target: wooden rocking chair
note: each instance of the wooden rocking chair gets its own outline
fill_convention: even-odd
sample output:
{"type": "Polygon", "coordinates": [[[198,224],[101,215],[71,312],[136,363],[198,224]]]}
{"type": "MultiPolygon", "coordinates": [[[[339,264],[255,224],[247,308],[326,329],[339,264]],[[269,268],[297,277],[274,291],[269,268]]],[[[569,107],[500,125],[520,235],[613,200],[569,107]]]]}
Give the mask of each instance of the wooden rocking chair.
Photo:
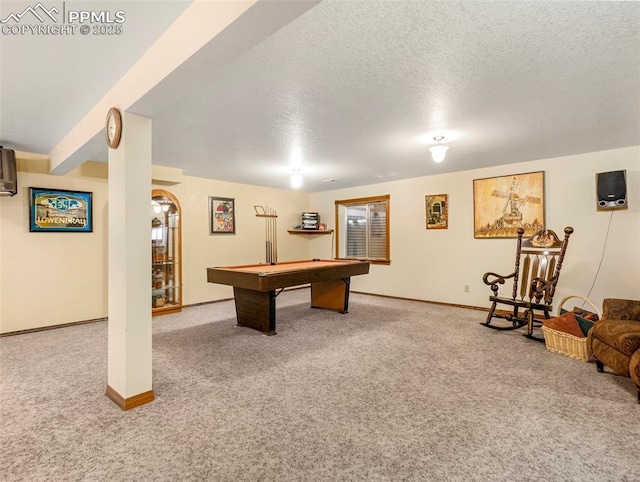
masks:
{"type": "Polygon", "coordinates": [[[526,337],[543,342],[543,338],[533,336],[534,323],[541,324],[535,317],[535,311],[542,312],[545,319],[550,319],[549,313],[553,311],[552,302],[570,236],[574,231],[571,226],[564,229],[565,237],[561,241],[553,230],[541,230],[530,238],[523,240],[524,228],[518,229],[515,269],[511,274],[502,275],[491,272],[484,273],[483,282],[491,287],[493,294],[490,298],[492,304],[485,322],[481,324],[493,329],[502,330],[512,330],[527,326],[526,337]],[[507,279],[513,279],[513,286],[511,296],[497,296],[500,290],[499,285],[504,285],[507,279]],[[504,304],[512,307],[512,311],[508,313],[496,313],[497,304],[504,304]],[[491,324],[493,317],[507,320],[508,324],[497,325],[491,324]],[[525,310],[520,314],[520,309],[525,310]]]}

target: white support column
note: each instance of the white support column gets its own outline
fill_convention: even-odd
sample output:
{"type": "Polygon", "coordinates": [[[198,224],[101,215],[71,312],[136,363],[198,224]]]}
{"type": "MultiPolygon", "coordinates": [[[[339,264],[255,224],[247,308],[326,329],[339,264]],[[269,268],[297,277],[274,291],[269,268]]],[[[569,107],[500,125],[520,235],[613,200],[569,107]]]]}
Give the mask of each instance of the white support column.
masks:
{"type": "MultiPolygon", "coordinates": [[[[2,303],[2,295],[3,291],[2,287],[3,281],[3,274],[1,269],[0,272],[0,333],[4,333],[2,318],[3,320],[3,313],[2,306],[7,306],[2,303]]],[[[3,256],[2,241],[3,240],[2,231],[0,231],[0,267],[4,266],[2,260],[3,256]]],[[[0,201],[0,219],[4,219],[2,208],[3,203],[0,201]]]]}
{"type": "Polygon", "coordinates": [[[152,401],[154,397],[152,385],[152,346],[151,289],[150,278],[151,268],[150,211],[152,147],[152,124],[151,119],[124,112],[121,143],[117,149],[109,149],[108,180],[109,201],[108,206],[109,235],[108,244],[108,376],[107,395],[124,410],[152,401]]]}

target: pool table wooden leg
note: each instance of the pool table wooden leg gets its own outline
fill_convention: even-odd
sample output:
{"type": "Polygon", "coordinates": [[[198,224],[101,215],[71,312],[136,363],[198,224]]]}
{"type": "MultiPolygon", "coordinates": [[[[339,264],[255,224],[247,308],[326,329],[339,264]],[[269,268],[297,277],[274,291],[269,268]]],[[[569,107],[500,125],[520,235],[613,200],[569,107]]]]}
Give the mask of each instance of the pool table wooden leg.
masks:
{"type": "Polygon", "coordinates": [[[241,288],[234,287],[234,296],[236,309],[237,321],[238,326],[246,326],[261,331],[267,335],[276,335],[276,295],[274,290],[270,291],[257,291],[241,288]]]}
{"type": "Polygon", "coordinates": [[[341,279],[313,282],[311,285],[311,306],[314,308],[320,308],[336,310],[342,313],[348,313],[348,307],[349,293],[350,277],[341,279]]]}

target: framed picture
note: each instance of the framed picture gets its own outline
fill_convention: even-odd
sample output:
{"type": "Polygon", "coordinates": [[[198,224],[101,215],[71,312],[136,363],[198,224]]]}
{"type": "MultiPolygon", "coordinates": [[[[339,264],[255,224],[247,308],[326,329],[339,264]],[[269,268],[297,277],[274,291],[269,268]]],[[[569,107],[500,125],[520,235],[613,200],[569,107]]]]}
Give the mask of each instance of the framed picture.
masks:
{"type": "Polygon", "coordinates": [[[215,234],[235,234],[235,199],[229,198],[224,198],[209,196],[209,203],[210,235],[215,234]]]}
{"type": "Polygon", "coordinates": [[[438,194],[436,195],[425,195],[426,219],[426,229],[448,229],[448,194],[438,194]]]}
{"type": "Polygon", "coordinates": [[[521,227],[525,230],[525,237],[531,236],[545,227],[544,208],[544,171],[519,174],[473,180],[474,210],[474,238],[517,238],[517,229],[521,227]]]}
{"type": "Polygon", "coordinates": [[[49,189],[29,187],[30,197],[30,219],[29,228],[30,232],[92,232],[93,228],[92,204],[92,192],[49,189]]]}

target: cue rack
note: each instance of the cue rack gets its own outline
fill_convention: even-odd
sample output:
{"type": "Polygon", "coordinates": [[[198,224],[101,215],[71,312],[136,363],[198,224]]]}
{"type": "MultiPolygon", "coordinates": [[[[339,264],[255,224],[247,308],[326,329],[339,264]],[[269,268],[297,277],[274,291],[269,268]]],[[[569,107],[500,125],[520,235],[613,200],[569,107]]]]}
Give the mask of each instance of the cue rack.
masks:
{"type": "Polygon", "coordinates": [[[254,205],[254,209],[256,213],[256,217],[260,217],[265,218],[266,258],[266,263],[274,265],[277,263],[277,230],[276,232],[277,224],[277,214],[275,210],[267,206],[254,205]]]}

